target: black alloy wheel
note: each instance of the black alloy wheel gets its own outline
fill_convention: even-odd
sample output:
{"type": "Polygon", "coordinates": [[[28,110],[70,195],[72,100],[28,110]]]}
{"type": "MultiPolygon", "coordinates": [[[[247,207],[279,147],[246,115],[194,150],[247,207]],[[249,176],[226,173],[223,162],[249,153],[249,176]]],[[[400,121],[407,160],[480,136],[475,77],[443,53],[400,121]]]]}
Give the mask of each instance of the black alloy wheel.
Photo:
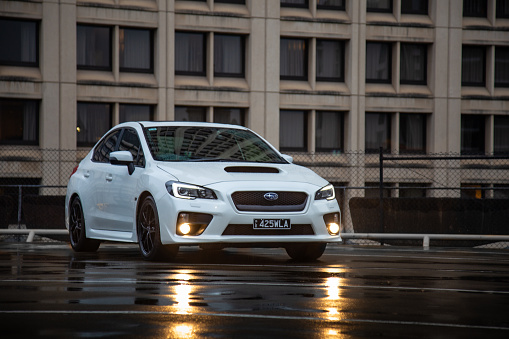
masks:
{"type": "Polygon", "coordinates": [[[86,236],[85,219],[81,202],[80,197],[75,197],[72,202],[70,207],[69,224],[69,232],[70,242],[72,247],[74,251],[79,252],[96,252],[100,245],[100,241],[93,239],[88,239],[86,236]]]}
{"type": "Polygon", "coordinates": [[[178,245],[162,245],[160,238],[160,234],[159,219],[156,205],[154,199],[150,196],[145,198],[140,207],[137,219],[137,232],[140,251],[144,259],[152,261],[165,260],[163,261],[171,260],[176,256],[179,249],[178,245]]]}

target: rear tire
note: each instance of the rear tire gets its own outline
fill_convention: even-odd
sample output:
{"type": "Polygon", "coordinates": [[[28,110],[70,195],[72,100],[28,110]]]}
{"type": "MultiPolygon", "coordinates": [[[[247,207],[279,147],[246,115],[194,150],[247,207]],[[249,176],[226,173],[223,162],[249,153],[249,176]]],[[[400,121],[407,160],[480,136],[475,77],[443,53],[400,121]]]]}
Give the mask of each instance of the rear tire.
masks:
{"type": "Polygon", "coordinates": [[[312,261],[316,260],[321,257],[324,252],[326,248],[327,243],[297,243],[291,244],[285,247],[287,254],[293,259],[299,261],[312,261]]]}
{"type": "Polygon", "coordinates": [[[100,245],[100,241],[93,239],[88,239],[86,236],[85,217],[84,217],[82,205],[79,196],[73,199],[70,207],[69,226],[69,235],[70,243],[74,251],[79,252],[93,252],[97,251],[100,245]]]}
{"type": "Polygon", "coordinates": [[[168,261],[174,259],[178,253],[179,247],[178,245],[162,245],[160,238],[160,230],[159,219],[156,205],[154,200],[151,196],[147,196],[143,201],[140,207],[137,218],[137,232],[140,251],[143,258],[150,261],[168,261]]]}

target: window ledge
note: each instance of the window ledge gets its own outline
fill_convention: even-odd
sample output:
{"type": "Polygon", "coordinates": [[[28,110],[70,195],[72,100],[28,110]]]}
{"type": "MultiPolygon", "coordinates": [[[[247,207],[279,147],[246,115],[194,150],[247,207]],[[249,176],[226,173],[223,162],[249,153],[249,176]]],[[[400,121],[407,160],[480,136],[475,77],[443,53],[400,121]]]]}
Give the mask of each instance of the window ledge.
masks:
{"type": "Polygon", "coordinates": [[[210,87],[210,84],[208,80],[205,76],[189,76],[175,75],[174,79],[175,83],[175,87],[181,87],[202,88],[206,88],[210,87]]]}
{"type": "Polygon", "coordinates": [[[425,85],[400,85],[400,89],[399,93],[400,95],[409,96],[428,97],[432,97],[432,93],[430,89],[425,85]]]}
{"type": "Polygon", "coordinates": [[[249,87],[247,81],[243,78],[229,78],[215,77],[214,80],[214,88],[218,89],[218,87],[222,89],[238,91],[248,91],[249,87]]]}
{"type": "Polygon", "coordinates": [[[115,80],[112,72],[102,71],[77,70],[77,75],[77,79],[76,79],[79,84],[79,82],[94,83],[92,82],[111,84],[115,84],[115,80]]]}
{"type": "Polygon", "coordinates": [[[432,26],[433,24],[432,20],[431,19],[428,15],[418,15],[406,14],[402,14],[401,17],[400,23],[405,25],[406,24],[410,24],[410,25],[414,24],[426,26],[432,26]]]}
{"type": "Polygon", "coordinates": [[[347,95],[351,94],[349,89],[347,85],[345,83],[333,82],[317,82],[315,87],[317,92],[328,93],[333,93],[338,94],[347,95]]]}
{"type": "Polygon", "coordinates": [[[156,87],[157,85],[157,81],[154,75],[155,74],[143,73],[120,73],[119,77],[119,81],[121,85],[125,84],[142,85],[140,86],[156,87]]]}
{"type": "Polygon", "coordinates": [[[283,91],[294,91],[309,92],[313,91],[308,81],[298,81],[284,80],[280,80],[280,90],[283,91]]]}
{"type": "Polygon", "coordinates": [[[367,83],[366,86],[366,94],[369,95],[389,95],[394,96],[396,95],[396,91],[392,84],[379,84],[367,83]]]}
{"type": "Polygon", "coordinates": [[[211,85],[206,77],[196,76],[175,76],[175,87],[179,89],[184,89],[218,91],[224,90],[233,91],[249,91],[249,86],[247,82],[244,78],[228,78],[214,77],[214,85],[211,85]]]}
{"type": "Polygon", "coordinates": [[[467,28],[472,27],[477,27],[475,28],[484,27],[488,28],[492,26],[491,22],[486,18],[478,17],[463,17],[463,27],[467,28]]]}
{"type": "Polygon", "coordinates": [[[313,18],[311,12],[308,8],[297,8],[285,7],[281,7],[280,10],[280,18],[283,19],[294,19],[298,20],[301,19],[312,20],[313,18]]]}
{"type": "Polygon", "coordinates": [[[0,66],[0,80],[7,81],[21,81],[34,82],[38,82],[42,81],[42,76],[39,68],[33,67],[24,67],[4,66],[0,66]]]}
{"type": "Polygon", "coordinates": [[[491,96],[487,88],[483,87],[469,87],[463,86],[461,89],[461,96],[464,97],[489,97],[491,96]]]}
{"type": "Polygon", "coordinates": [[[509,88],[507,88],[501,87],[503,88],[498,87],[496,88],[495,89],[494,96],[497,98],[503,98],[504,100],[508,100],[509,96],[509,88]]]}
{"type": "Polygon", "coordinates": [[[387,24],[387,23],[392,24],[397,24],[397,21],[393,13],[384,13],[372,12],[368,12],[366,15],[366,20],[367,24],[374,24],[378,23],[387,24]]]}
{"type": "Polygon", "coordinates": [[[499,28],[509,28],[509,18],[497,18],[496,21],[496,27],[499,28]]]}

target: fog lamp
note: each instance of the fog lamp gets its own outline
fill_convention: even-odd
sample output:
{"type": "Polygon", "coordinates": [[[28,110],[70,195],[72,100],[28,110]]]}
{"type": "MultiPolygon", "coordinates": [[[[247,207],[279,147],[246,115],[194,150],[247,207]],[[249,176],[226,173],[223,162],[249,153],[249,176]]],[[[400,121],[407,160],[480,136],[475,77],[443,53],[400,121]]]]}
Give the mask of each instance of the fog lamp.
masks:
{"type": "Polygon", "coordinates": [[[340,213],[331,213],[323,216],[324,221],[328,232],[329,234],[334,236],[339,235],[341,227],[340,226],[340,213]]]}
{"type": "Polygon", "coordinates": [[[212,220],[213,216],[209,214],[198,213],[192,212],[180,212],[177,219],[176,226],[176,234],[180,236],[198,236],[202,234],[212,220]]]}
{"type": "Polygon", "coordinates": [[[190,233],[191,229],[191,225],[190,227],[189,223],[184,223],[179,225],[179,231],[182,235],[186,235],[190,233]]]}
{"type": "Polygon", "coordinates": [[[331,235],[335,235],[339,234],[340,228],[339,224],[335,223],[331,223],[327,225],[328,231],[331,235]]]}

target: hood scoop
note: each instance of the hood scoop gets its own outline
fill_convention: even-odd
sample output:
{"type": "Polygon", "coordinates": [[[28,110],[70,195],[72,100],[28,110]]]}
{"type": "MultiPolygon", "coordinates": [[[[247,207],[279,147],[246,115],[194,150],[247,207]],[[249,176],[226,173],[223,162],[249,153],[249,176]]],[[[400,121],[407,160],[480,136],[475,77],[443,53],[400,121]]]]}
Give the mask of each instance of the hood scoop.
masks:
{"type": "Polygon", "coordinates": [[[225,171],[229,173],[280,173],[279,169],[273,167],[269,167],[247,166],[231,166],[229,167],[225,167],[225,171]]]}

